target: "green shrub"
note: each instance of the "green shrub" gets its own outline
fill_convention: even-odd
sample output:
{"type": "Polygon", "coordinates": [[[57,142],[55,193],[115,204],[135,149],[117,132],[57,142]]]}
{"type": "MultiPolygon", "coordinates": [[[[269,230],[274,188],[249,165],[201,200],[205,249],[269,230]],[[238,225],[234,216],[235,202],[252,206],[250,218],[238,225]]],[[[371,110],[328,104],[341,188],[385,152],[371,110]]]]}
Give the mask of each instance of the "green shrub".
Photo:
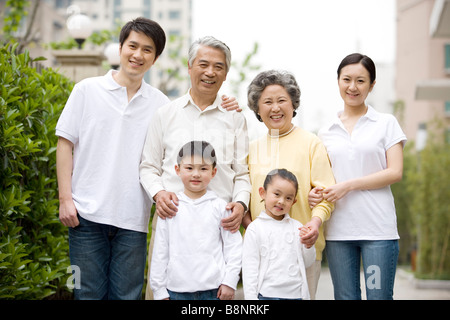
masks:
{"type": "Polygon", "coordinates": [[[45,69],[39,74],[32,65],[36,60],[31,59],[28,52],[18,55],[14,53],[16,47],[9,44],[0,49],[0,183],[1,187],[0,200],[0,299],[41,299],[66,290],[66,282],[69,275],[66,271],[69,264],[67,230],[58,220],[58,195],[56,179],[56,148],[57,138],[54,133],[58,118],[73,87],[73,83],[69,80],[51,69],[45,69]]]}
{"type": "Polygon", "coordinates": [[[427,145],[421,152],[414,151],[413,145],[405,148],[404,157],[404,172],[402,181],[392,186],[397,210],[398,224],[400,236],[400,251],[399,262],[405,264],[412,258],[416,278],[450,280],[450,217],[449,213],[450,203],[450,182],[448,178],[448,168],[450,168],[450,149],[448,143],[442,137],[442,130],[436,121],[432,121],[427,125],[432,128],[428,133],[427,145]],[[417,251],[417,256],[412,255],[417,251]]]}
{"type": "Polygon", "coordinates": [[[429,137],[426,147],[422,150],[418,156],[416,174],[411,173],[408,187],[409,191],[413,196],[411,203],[416,218],[418,247],[417,266],[416,277],[428,279],[441,279],[450,280],[450,217],[449,213],[450,203],[450,183],[448,177],[448,170],[450,167],[450,149],[448,143],[438,135],[441,130],[437,125],[436,129],[429,131],[429,137]]]}

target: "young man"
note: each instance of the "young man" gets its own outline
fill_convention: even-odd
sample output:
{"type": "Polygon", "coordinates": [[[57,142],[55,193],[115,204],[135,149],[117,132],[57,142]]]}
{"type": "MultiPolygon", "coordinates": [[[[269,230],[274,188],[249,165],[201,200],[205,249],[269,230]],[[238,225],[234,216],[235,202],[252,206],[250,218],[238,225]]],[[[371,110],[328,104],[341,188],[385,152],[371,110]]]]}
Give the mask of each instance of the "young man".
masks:
{"type": "Polygon", "coordinates": [[[127,23],[121,30],[119,51],[121,64],[120,71],[109,71],[105,76],[86,79],[75,85],[57,124],[56,133],[59,138],[57,148],[57,171],[60,205],[60,221],[69,228],[69,243],[71,264],[79,268],[81,283],[74,290],[75,299],[141,299],[146,259],[146,242],[151,204],[139,182],[139,164],[148,124],[154,112],[170,101],[163,93],[147,84],[143,79],[144,75],[156,61],[164,49],[166,39],[163,29],[155,22],[145,18],[138,18],[127,23]]]}

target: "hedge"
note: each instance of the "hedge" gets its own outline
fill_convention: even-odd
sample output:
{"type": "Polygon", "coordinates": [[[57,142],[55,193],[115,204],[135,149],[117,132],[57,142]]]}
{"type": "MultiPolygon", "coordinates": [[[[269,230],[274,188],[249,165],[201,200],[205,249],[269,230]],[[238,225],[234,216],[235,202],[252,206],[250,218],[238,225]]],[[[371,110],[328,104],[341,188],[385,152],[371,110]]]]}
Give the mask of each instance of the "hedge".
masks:
{"type": "Polygon", "coordinates": [[[67,229],[58,221],[58,195],[56,177],[56,150],[57,138],[54,133],[58,118],[73,87],[73,82],[49,68],[38,72],[32,65],[44,58],[31,59],[28,52],[16,55],[15,50],[17,45],[8,44],[0,49],[0,183],[1,187],[0,200],[0,299],[41,299],[66,292],[66,282],[69,276],[66,269],[70,264],[68,256],[68,241],[67,229]]]}

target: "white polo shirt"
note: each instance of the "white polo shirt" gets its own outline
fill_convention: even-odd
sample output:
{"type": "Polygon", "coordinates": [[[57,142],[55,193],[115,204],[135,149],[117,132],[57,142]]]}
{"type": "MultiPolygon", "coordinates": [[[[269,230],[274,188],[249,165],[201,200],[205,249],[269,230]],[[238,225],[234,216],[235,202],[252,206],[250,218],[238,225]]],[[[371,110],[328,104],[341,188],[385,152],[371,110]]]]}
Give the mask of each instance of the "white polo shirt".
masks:
{"type": "Polygon", "coordinates": [[[72,196],[79,214],[84,218],[94,222],[116,226],[125,229],[143,232],[148,232],[151,203],[141,186],[139,180],[139,163],[150,119],[156,110],[170,101],[163,93],[149,85],[144,81],[135,96],[128,103],[127,90],[115,81],[112,76],[115,71],[111,70],[104,76],[85,79],[75,85],[56,126],[56,135],[67,139],[74,144],[72,187],[72,196]]]}
{"type": "MultiPolygon", "coordinates": [[[[339,117],[330,125],[319,131],[319,135],[327,149],[335,178],[337,183],[364,176],[380,171],[387,168],[386,157],[386,151],[394,145],[400,142],[404,145],[407,139],[394,115],[379,113],[369,105],[367,113],[359,119],[350,136],[346,130],[339,117]]],[[[357,190],[349,192],[345,197],[337,201],[330,219],[325,224],[325,232],[326,240],[381,240],[398,239],[396,216],[394,201],[389,185],[383,188],[372,190],[357,190]]]]}

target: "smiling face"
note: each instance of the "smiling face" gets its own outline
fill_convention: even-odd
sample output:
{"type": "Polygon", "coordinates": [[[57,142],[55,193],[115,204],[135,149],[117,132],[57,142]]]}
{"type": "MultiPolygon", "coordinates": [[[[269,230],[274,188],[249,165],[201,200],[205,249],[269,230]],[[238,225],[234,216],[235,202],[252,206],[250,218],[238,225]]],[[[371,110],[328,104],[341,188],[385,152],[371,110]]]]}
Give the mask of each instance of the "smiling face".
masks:
{"type": "Polygon", "coordinates": [[[265,206],[266,214],[277,220],[282,220],[285,214],[289,213],[292,206],[296,201],[296,189],[294,183],[290,181],[279,176],[275,176],[267,186],[267,190],[262,187],[259,190],[261,198],[265,201],[265,206]]]}
{"type": "Polygon", "coordinates": [[[190,74],[192,88],[191,91],[191,95],[195,102],[198,103],[202,100],[210,100],[214,101],[219,90],[226,79],[227,73],[226,61],[225,54],[219,49],[202,45],[197,51],[197,55],[192,64],[188,66],[189,76],[190,74]]]}
{"type": "Polygon", "coordinates": [[[370,75],[367,69],[360,63],[350,64],[342,68],[338,79],[338,83],[340,94],[344,102],[347,107],[360,107],[365,106],[365,101],[368,95],[372,90],[375,84],[375,80],[372,84],[370,81],[370,75]]]}
{"type": "Polygon", "coordinates": [[[127,77],[135,79],[142,79],[144,75],[156,61],[156,48],[152,39],[143,33],[131,31],[128,37],[120,48],[120,64],[121,68],[120,71],[124,73],[127,77]]]}
{"type": "Polygon", "coordinates": [[[258,102],[259,114],[264,123],[269,130],[277,130],[280,135],[287,132],[291,129],[292,125],[291,121],[292,121],[294,109],[290,96],[284,87],[279,85],[269,85],[264,89],[258,102]]]}
{"type": "Polygon", "coordinates": [[[205,162],[201,156],[195,155],[191,157],[187,156],[182,159],[180,164],[175,166],[176,173],[181,179],[184,185],[184,191],[186,195],[192,199],[196,199],[199,198],[205,194],[207,190],[207,187],[211,180],[216,174],[217,170],[211,163],[205,162]]]}

